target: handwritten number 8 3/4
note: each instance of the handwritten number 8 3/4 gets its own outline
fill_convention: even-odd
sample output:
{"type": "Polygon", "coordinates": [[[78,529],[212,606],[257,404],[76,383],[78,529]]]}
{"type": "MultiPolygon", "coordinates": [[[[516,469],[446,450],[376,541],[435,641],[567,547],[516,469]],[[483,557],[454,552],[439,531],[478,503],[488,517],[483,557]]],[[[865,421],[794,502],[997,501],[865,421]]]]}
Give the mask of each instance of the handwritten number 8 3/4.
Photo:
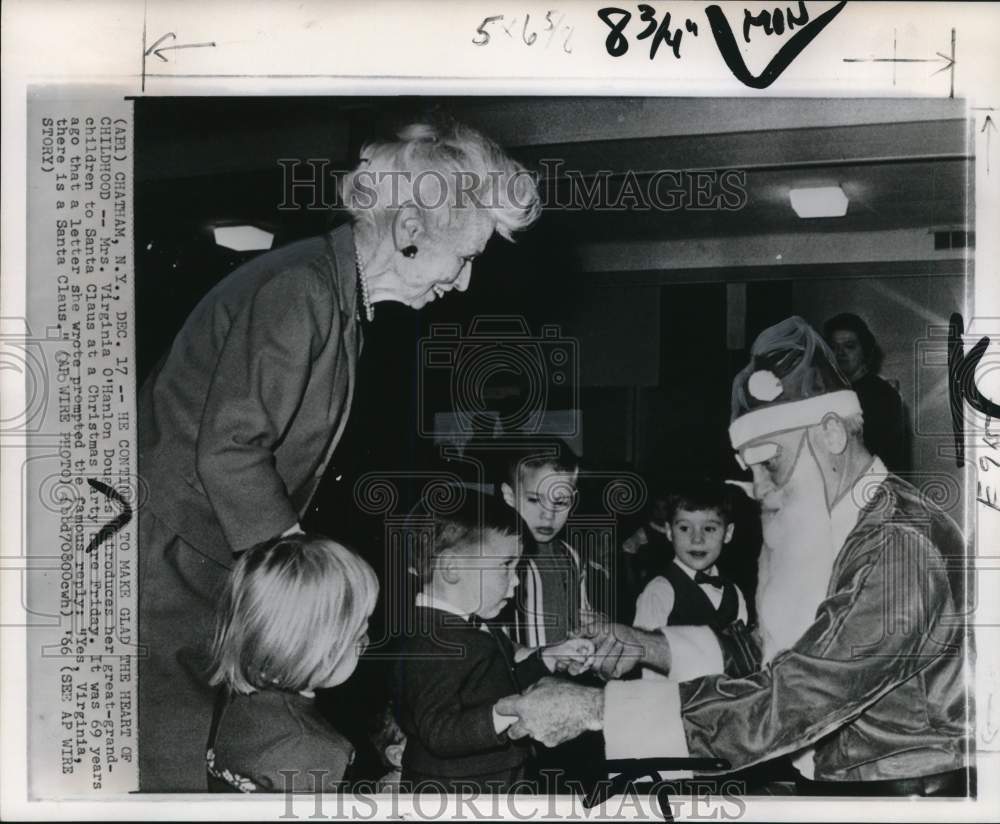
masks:
{"type": "MultiPolygon", "coordinates": [[[[640,21],[647,25],[636,35],[636,39],[643,40],[651,37],[649,59],[654,59],[660,45],[665,42],[671,49],[676,58],[680,58],[680,50],[684,29],[678,28],[671,30],[671,14],[666,12],[661,22],[657,23],[655,9],[647,4],[639,4],[637,8],[640,21]]],[[[606,38],[605,49],[611,57],[621,57],[629,50],[629,42],[624,32],[632,17],[632,13],[625,9],[614,7],[606,7],[598,10],[598,16],[611,30],[606,38]]],[[[686,18],[684,28],[694,36],[698,34],[697,24],[686,18]]]]}

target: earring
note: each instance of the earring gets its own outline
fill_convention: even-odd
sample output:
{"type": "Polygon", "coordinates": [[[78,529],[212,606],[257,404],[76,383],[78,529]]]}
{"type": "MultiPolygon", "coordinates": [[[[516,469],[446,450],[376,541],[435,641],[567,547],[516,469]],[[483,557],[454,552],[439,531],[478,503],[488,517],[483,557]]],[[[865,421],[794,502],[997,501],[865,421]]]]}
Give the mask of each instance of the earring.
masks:
{"type": "Polygon", "coordinates": [[[415,245],[410,245],[403,248],[401,252],[403,256],[411,259],[417,255],[418,249],[415,245]]]}

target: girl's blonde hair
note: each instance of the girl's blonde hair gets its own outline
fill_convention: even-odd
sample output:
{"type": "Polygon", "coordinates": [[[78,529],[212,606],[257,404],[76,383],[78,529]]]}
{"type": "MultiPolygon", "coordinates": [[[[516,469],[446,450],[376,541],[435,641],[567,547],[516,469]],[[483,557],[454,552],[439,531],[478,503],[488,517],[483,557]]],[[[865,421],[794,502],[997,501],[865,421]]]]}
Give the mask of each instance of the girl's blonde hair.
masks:
{"type": "Polygon", "coordinates": [[[378,593],[378,582],[370,565],[350,549],[317,534],[298,534],[261,544],[246,552],[238,561],[228,581],[218,609],[213,649],[212,685],[224,683],[237,693],[249,693],[262,688],[303,691],[325,680],[333,672],[373,610],[378,593]]]}

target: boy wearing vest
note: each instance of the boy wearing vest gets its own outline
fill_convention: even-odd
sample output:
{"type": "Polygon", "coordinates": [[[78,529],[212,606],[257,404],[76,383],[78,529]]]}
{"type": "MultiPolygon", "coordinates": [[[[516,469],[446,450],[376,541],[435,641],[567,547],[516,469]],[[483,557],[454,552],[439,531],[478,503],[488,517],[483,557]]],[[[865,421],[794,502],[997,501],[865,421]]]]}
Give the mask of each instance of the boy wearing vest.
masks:
{"type": "MultiPolygon", "coordinates": [[[[724,546],[732,540],[734,529],[730,499],[723,483],[697,482],[668,497],[667,536],[674,548],[673,562],[664,565],[663,572],[649,582],[637,600],[634,626],[652,632],[666,626],[698,625],[711,627],[718,631],[738,620],[746,624],[748,615],[744,596],[733,582],[721,576],[716,565],[724,546]]],[[[656,676],[653,671],[644,668],[643,677],[656,676]]]]}

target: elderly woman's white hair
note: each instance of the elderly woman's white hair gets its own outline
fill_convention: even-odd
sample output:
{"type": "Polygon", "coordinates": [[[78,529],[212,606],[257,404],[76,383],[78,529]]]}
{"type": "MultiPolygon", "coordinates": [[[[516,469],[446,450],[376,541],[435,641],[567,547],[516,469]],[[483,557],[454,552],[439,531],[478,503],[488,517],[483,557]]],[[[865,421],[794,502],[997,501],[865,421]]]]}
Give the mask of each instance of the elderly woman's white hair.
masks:
{"type": "Polygon", "coordinates": [[[361,162],[355,170],[344,177],[341,188],[343,203],[356,222],[372,224],[379,232],[386,227],[399,207],[411,202],[432,218],[432,224],[439,227],[451,221],[456,210],[474,208],[486,209],[497,233],[510,241],[514,232],[529,227],[542,212],[535,177],[520,164],[509,157],[496,143],[470,127],[452,121],[445,123],[414,123],[400,129],[395,140],[369,142],[361,149],[361,162]]]}

